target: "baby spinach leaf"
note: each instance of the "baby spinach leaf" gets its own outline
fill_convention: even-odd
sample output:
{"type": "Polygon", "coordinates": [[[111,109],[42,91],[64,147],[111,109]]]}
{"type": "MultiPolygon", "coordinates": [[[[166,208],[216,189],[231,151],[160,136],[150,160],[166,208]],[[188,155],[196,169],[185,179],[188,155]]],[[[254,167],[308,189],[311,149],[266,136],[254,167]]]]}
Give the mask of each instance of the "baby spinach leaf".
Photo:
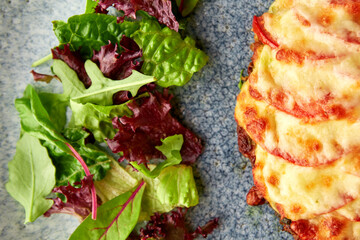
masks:
{"type": "Polygon", "coordinates": [[[144,181],[141,181],[134,191],[129,191],[105,203],[98,208],[98,215],[96,221],[88,217],[83,221],[70,237],[70,240],[98,240],[102,239],[121,240],[125,240],[133,230],[138,220],[141,208],[141,203],[144,191],[146,185],[144,181]]]}
{"type": "Polygon", "coordinates": [[[139,22],[133,22],[125,21],[120,24],[117,23],[117,18],[113,16],[102,14],[88,13],[90,14],[77,15],[70,17],[67,23],[60,21],[54,21],[53,24],[54,32],[59,41],[61,47],[66,44],[69,44],[72,51],[79,50],[82,56],[86,59],[92,58],[93,50],[99,51],[101,46],[107,45],[110,41],[114,44],[120,42],[123,35],[129,36],[137,30],[139,29],[139,22]]]}
{"type": "Polygon", "coordinates": [[[143,19],[140,23],[140,29],[133,34],[131,36],[143,50],[144,62],[142,68],[142,72],[145,74],[154,76],[158,79],[157,84],[163,87],[168,87],[173,85],[182,86],[190,80],[193,74],[201,69],[208,62],[208,56],[203,52],[195,47],[195,41],[187,36],[183,41],[180,34],[166,27],[163,29],[157,21],[148,19],[143,19]]]}
{"type": "Polygon", "coordinates": [[[101,71],[96,64],[89,60],[85,61],[85,68],[92,82],[92,84],[87,90],[79,80],[75,72],[67,64],[60,60],[54,60],[53,67],[54,73],[62,80],[64,92],[64,95],[69,97],[72,100],[81,103],[93,103],[99,105],[112,105],[112,100],[113,94],[119,91],[130,91],[133,96],[135,96],[140,87],[148,83],[155,81],[155,78],[151,76],[147,76],[135,71],[127,78],[120,81],[114,81],[108,78],[104,77],[101,71]]]}
{"type": "Polygon", "coordinates": [[[52,205],[54,201],[46,199],[46,195],[50,194],[55,184],[55,168],[52,164],[50,157],[48,155],[46,148],[43,147],[38,139],[28,134],[24,133],[23,135],[16,145],[16,152],[13,160],[9,162],[8,166],[9,168],[9,181],[6,185],[6,189],[12,197],[22,204],[25,209],[26,216],[25,223],[32,222],[47,211],[52,205]]]}
{"type": "Polygon", "coordinates": [[[160,163],[151,171],[143,164],[139,165],[136,161],[130,162],[131,165],[147,177],[154,178],[158,176],[163,169],[169,166],[171,166],[179,164],[182,160],[182,158],[180,152],[183,142],[183,137],[180,133],[176,135],[170,136],[162,140],[163,145],[154,147],[163,153],[162,154],[166,157],[166,160],[160,163]]]}
{"type": "Polygon", "coordinates": [[[107,106],[97,105],[90,103],[83,104],[70,100],[70,106],[72,110],[72,117],[70,125],[80,127],[84,127],[90,130],[98,142],[103,142],[107,138],[113,138],[117,131],[112,125],[112,119],[117,116],[132,116],[132,111],[128,108],[126,104],[115,105],[107,106]]]}

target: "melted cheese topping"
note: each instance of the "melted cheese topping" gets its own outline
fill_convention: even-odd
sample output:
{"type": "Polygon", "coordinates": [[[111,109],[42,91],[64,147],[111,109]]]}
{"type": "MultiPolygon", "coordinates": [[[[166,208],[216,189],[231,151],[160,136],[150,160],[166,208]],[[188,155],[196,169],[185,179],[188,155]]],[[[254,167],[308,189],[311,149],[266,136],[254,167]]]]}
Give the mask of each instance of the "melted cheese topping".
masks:
{"type": "Polygon", "coordinates": [[[306,61],[300,65],[295,62],[285,63],[277,60],[278,51],[274,51],[269,46],[265,45],[257,50],[258,57],[254,63],[254,70],[249,79],[252,91],[250,92],[252,96],[263,100],[280,110],[307,121],[315,122],[331,119],[339,119],[350,116],[355,119],[360,118],[360,75],[360,54],[340,57],[319,61],[306,61]]]}
{"type": "MultiPolygon", "coordinates": [[[[337,164],[332,164],[327,166],[315,168],[296,166],[281,158],[272,155],[263,150],[261,147],[257,146],[256,151],[256,162],[253,170],[254,180],[255,183],[261,182],[258,188],[264,195],[264,196],[279,213],[284,217],[295,220],[311,218],[321,214],[331,212],[340,208],[360,197],[360,178],[342,171],[337,164]]],[[[348,210],[343,209],[344,212],[352,212],[348,210]]]]}
{"type": "Polygon", "coordinates": [[[302,239],[360,239],[360,0],[276,0],[267,13],[260,17],[254,17],[253,28],[257,42],[254,46],[253,69],[248,81],[244,84],[238,97],[235,112],[235,119],[256,144],[253,176],[256,187],[275,210],[282,216],[292,220],[291,229],[302,239]]]}
{"type": "Polygon", "coordinates": [[[274,155],[279,156],[295,164],[305,166],[316,166],[330,163],[339,159],[355,150],[358,150],[360,146],[360,121],[338,120],[334,120],[310,124],[302,122],[302,120],[278,110],[262,101],[258,101],[251,97],[249,93],[249,84],[247,81],[243,86],[241,92],[238,97],[237,105],[235,111],[235,115],[239,123],[256,143],[274,155]]]}
{"type": "Polygon", "coordinates": [[[271,9],[272,11],[264,14],[265,28],[281,46],[293,49],[300,52],[307,51],[312,51],[322,55],[341,55],[360,51],[360,25],[354,20],[355,14],[344,7],[334,7],[333,1],[325,0],[310,1],[296,0],[289,1],[287,6],[280,7],[276,2],[271,9]]]}

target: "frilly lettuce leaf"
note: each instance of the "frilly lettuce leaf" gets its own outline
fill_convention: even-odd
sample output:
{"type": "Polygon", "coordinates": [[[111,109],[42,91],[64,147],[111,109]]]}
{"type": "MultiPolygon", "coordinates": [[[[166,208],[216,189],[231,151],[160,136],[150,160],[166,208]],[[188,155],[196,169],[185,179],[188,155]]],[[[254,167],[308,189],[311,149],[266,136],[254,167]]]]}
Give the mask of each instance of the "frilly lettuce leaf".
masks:
{"type": "Polygon", "coordinates": [[[55,169],[47,152],[38,139],[28,134],[24,133],[16,145],[16,153],[13,160],[9,162],[8,166],[9,168],[9,181],[6,185],[6,189],[12,197],[22,204],[25,210],[26,215],[25,219],[25,223],[32,222],[47,211],[52,205],[53,201],[45,198],[50,194],[55,184],[55,169]]]}
{"type": "Polygon", "coordinates": [[[122,240],[126,240],[137,223],[141,209],[141,204],[146,183],[142,180],[135,189],[122,194],[103,204],[98,209],[97,219],[93,220],[90,216],[85,219],[73,233],[70,238],[70,240],[97,240],[101,239],[122,240]]]}
{"type": "Polygon", "coordinates": [[[93,50],[100,50],[100,46],[107,45],[110,41],[113,43],[118,43],[123,35],[129,36],[137,30],[139,29],[139,22],[133,22],[125,21],[120,24],[117,23],[117,19],[116,17],[104,14],[96,14],[90,13],[88,14],[76,15],[69,18],[67,23],[60,21],[54,21],[53,24],[54,32],[59,41],[61,47],[66,44],[69,44],[71,51],[79,50],[82,56],[86,59],[92,58],[93,50]]]}
{"type": "Polygon", "coordinates": [[[183,40],[180,35],[180,34],[166,27],[162,28],[158,22],[150,19],[143,19],[140,23],[140,29],[133,34],[131,36],[143,50],[144,62],[142,68],[142,72],[145,74],[154,76],[158,79],[157,84],[163,87],[168,87],[173,85],[182,86],[190,80],[193,74],[201,69],[208,62],[208,56],[203,52],[195,47],[195,41],[189,37],[187,37],[183,40]]]}

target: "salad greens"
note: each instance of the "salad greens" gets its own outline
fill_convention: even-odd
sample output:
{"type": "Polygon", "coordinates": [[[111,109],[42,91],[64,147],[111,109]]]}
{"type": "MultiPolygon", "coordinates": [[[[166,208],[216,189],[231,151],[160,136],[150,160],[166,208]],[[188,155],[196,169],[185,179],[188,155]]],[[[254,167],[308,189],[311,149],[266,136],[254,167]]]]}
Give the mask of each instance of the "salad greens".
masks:
{"type": "Polygon", "coordinates": [[[55,169],[47,152],[45,147],[43,147],[38,139],[30,135],[25,133],[20,139],[17,144],[16,153],[13,160],[9,164],[9,172],[18,174],[10,174],[9,181],[6,185],[6,189],[12,197],[21,203],[25,209],[26,214],[25,223],[32,222],[47,211],[52,205],[54,201],[46,199],[46,197],[52,190],[55,184],[55,169]]]}
{"type": "Polygon", "coordinates": [[[139,29],[139,22],[125,21],[119,25],[117,22],[117,18],[113,16],[102,14],[84,14],[78,15],[69,18],[67,23],[60,21],[53,21],[54,32],[59,41],[61,47],[67,44],[70,46],[70,50],[74,51],[79,49],[82,56],[86,58],[91,58],[94,50],[100,50],[100,47],[110,43],[108,42],[119,43],[123,35],[128,37],[137,30],[139,29]]]}
{"type": "Polygon", "coordinates": [[[131,233],[137,222],[140,214],[141,204],[143,195],[146,185],[144,181],[141,181],[137,188],[133,191],[129,191],[116,197],[99,207],[98,219],[94,220],[88,217],[84,220],[71,236],[70,240],[108,239],[117,240],[126,240],[130,233],[131,233]]]}
{"type": "MultiPolygon", "coordinates": [[[[218,226],[217,218],[192,233],[185,229],[185,211],[180,209],[198,205],[199,198],[191,166],[202,152],[201,140],[171,115],[171,93],[161,87],[181,86],[187,83],[195,72],[200,71],[208,60],[207,55],[195,47],[195,41],[178,33],[179,25],[172,11],[172,2],[167,0],[87,0],[86,13],[69,18],[67,22],[54,20],[54,32],[60,44],[52,50],[53,63],[51,69],[55,76],[32,72],[34,80],[48,83],[53,79],[57,79],[62,83],[63,93],[59,94],[39,91],[29,84],[21,98],[15,100],[15,106],[20,115],[21,133],[14,158],[9,164],[9,181],[5,186],[10,195],[24,206],[26,215],[25,223],[32,222],[42,215],[49,217],[55,213],[73,214],[82,222],[69,239],[157,239],[170,236],[165,223],[157,227],[158,232],[151,232],[164,216],[168,219],[174,219],[171,229],[179,228],[184,239],[193,239],[198,235],[206,236],[218,226]],[[148,224],[138,232],[136,224],[149,220],[148,224]]],[[[197,1],[178,1],[179,11],[185,16],[193,9],[197,1]]],[[[42,64],[48,56],[35,64],[42,64]]]]}
{"type": "Polygon", "coordinates": [[[174,135],[161,140],[163,144],[155,147],[158,151],[159,150],[166,158],[167,159],[157,165],[154,169],[150,171],[144,164],[140,165],[135,162],[130,162],[131,165],[147,177],[153,178],[157,177],[164,168],[175,165],[179,164],[182,160],[182,158],[180,152],[184,139],[183,141],[183,137],[180,133],[180,135],[174,135]]]}
{"type": "Polygon", "coordinates": [[[207,63],[208,59],[205,53],[195,47],[195,41],[189,37],[187,37],[183,40],[180,35],[180,34],[166,27],[162,28],[160,24],[153,20],[145,19],[140,22],[140,29],[132,34],[132,36],[139,46],[143,49],[144,61],[142,73],[155,76],[158,80],[157,84],[163,87],[168,87],[173,85],[182,86],[190,80],[193,74],[198,71],[207,63]]]}

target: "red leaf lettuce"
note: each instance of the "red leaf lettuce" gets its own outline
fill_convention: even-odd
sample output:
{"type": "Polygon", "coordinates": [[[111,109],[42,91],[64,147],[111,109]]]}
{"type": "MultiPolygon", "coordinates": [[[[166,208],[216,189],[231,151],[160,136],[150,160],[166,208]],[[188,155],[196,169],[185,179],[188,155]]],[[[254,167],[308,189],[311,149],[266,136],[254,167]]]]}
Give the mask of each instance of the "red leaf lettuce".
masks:
{"type": "MultiPolygon", "coordinates": [[[[60,197],[53,199],[54,203],[50,209],[44,214],[45,217],[49,217],[55,213],[63,213],[73,215],[77,217],[81,220],[83,220],[91,213],[92,205],[92,200],[91,189],[93,184],[92,181],[93,175],[84,177],[81,181],[81,187],[79,188],[74,187],[69,184],[68,186],[62,186],[54,188],[53,191],[55,193],[59,193],[65,196],[66,200],[63,202],[60,197]]],[[[75,184],[80,186],[80,183],[75,184]]],[[[100,202],[100,199],[97,200],[100,202]]]]}
{"type": "Polygon", "coordinates": [[[178,31],[179,27],[179,24],[176,19],[172,11],[172,5],[170,0],[100,0],[96,9],[96,13],[104,13],[108,7],[112,6],[118,10],[124,12],[124,16],[129,17],[136,19],[136,11],[141,10],[146,11],[149,15],[153,16],[158,19],[159,22],[167,26],[171,29],[178,31]]]}
{"type": "Polygon", "coordinates": [[[177,134],[182,134],[184,139],[184,143],[180,152],[182,157],[182,163],[187,164],[193,164],[202,151],[201,140],[192,132],[180,124],[176,119],[171,116],[170,111],[171,107],[170,102],[171,96],[165,88],[163,95],[159,92],[149,93],[149,97],[141,98],[128,104],[129,109],[133,111],[133,117],[113,118],[113,126],[119,130],[113,139],[108,139],[107,141],[110,148],[114,153],[122,152],[122,156],[119,160],[137,161],[138,165],[142,163],[146,164],[149,160],[158,158],[165,159],[162,153],[154,147],[162,145],[161,139],[177,134]]]}
{"type": "MultiPolygon", "coordinates": [[[[218,218],[208,221],[205,225],[201,227],[199,226],[195,231],[191,232],[186,228],[185,219],[186,210],[179,208],[178,209],[169,213],[157,214],[153,215],[148,223],[145,228],[140,229],[140,235],[138,239],[144,240],[149,239],[189,240],[193,240],[200,235],[206,238],[208,234],[212,233],[214,229],[218,227],[218,218]]],[[[135,235],[132,240],[136,239],[135,235]]]]}

